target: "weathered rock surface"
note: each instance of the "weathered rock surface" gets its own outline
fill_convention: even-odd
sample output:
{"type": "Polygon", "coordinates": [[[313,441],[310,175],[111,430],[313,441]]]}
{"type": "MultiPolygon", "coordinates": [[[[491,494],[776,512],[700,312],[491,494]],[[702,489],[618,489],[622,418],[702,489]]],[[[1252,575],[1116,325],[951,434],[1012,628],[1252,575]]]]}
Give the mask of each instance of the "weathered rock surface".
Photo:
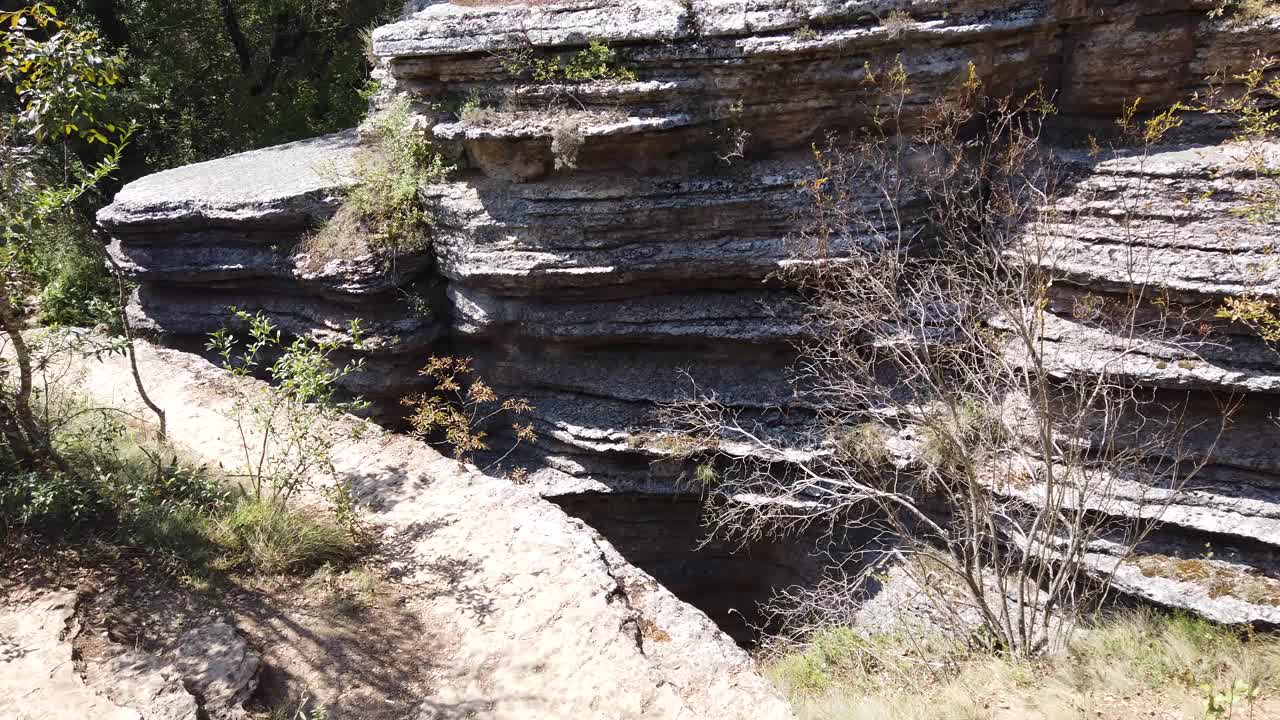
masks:
{"type": "Polygon", "coordinates": [[[92,688],[117,703],[138,711],[142,718],[161,720],[198,720],[199,703],[183,686],[182,677],[160,657],[115,645],[108,656],[86,664],[86,675],[92,678],[92,688]]]}
{"type": "Polygon", "coordinates": [[[187,688],[200,699],[206,713],[214,717],[237,717],[237,711],[249,698],[256,687],[261,663],[260,656],[232,626],[219,622],[189,630],[179,637],[175,646],[167,655],[184,680],[187,688]]]}
{"type": "MultiPolygon", "coordinates": [[[[73,631],[76,596],[74,590],[41,594],[23,594],[0,599],[0,717],[9,720],[82,720],[86,718],[105,720],[142,720],[143,716],[138,710],[114,702],[88,686],[76,671],[69,636],[73,631]]],[[[164,720],[195,720],[195,706],[191,703],[167,715],[156,715],[164,720]]],[[[171,689],[164,678],[156,678],[156,690],[162,693],[171,689]]]]}
{"type": "MultiPolygon", "coordinates": [[[[1280,362],[1253,333],[1213,318],[1213,305],[1228,295],[1278,296],[1280,279],[1271,248],[1280,226],[1250,223],[1234,213],[1257,188],[1239,154],[1204,117],[1180,130],[1179,145],[1142,155],[1092,156],[1069,148],[1087,132],[1107,129],[1123,105],[1139,95],[1155,111],[1205,89],[1210,75],[1239,73],[1259,53],[1280,48],[1280,16],[1246,23],[1208,17],[1212,0],[974,0],[905,3],[894,0],[584,0],[551,4],[472,6],[412,3],[404,19],[374,32],[386,94],[418,100],[438,145],[461,168],[448,182],[422,190],[436,223],[433,251],[387,271],[360,261],[313,270],[286,250],[333,206],[321,175],[297,171],[319,148],[296,144],[170,172],[179,189],[168,203],[164,175],[131,184],[101,217],[117,256],[142,282],[133,312],[146,326],[178,336],[200,335],[221,324],[223,304],[267,311],[292,333],[333,334],[352,316],[368,318],[378,348],[353,390],[395,398],[415,382],[413,371],[427,353],[470,355],[501,392],[534,401],[539,471],[533,479],[546,495],[644,489],[671,493],[681,468],[656,462],[639,436],[656,404],[680,396],[691,382],[746,410],[786,406],[792,419],[802,416],[786,378],[802,311],[770,275],[784,263],[800,200],[794,184],[809,173],[811,142],[867,122],[871,92],[865,76],[900,59],[911,83],[908,120],[974,70],[993,93],[1048,89],[1061,111],[1048,134],[1072,174],[1063,223],[1051,230],[1066,279],[1058,289],[1050,329],[1061,372],[1086,372],[1108,362],[1200,417],[1213,416],[1224,393],[1240,393],[1244,404],[1221,438],[1208,425],[1192,438],[1212,460],[1193,490],[1180,494],[1168,519],[1172,530],[1198,539],[1248,535],[1260,568],[1275,548],[1280,437],[1269,417],[1280,382],[1280,362]],[[1080,300],[1139,288],[1185,306],[1185,331],[1205,325],[1215,333],[1207,342],[1125,346],[1079,309],[1080,300]],[[510,69],[533,58],[568,57],[595,40],[607,41],[636,79],[553,86],[510,69]],[[553,103],[569,92],[582,144],[574,168],[557,168],[553,142],[567,121],[553,103]],[[496,108],[484,123],[468,123],[445,109],[472,97],[496,108]],[[411,313],[402,294],[431,298],[432,317],[411,313]],[[736,138],[746,138],[744,155],[726,163],[736,138]],[[191,199],[206,192],[217,200],[208,208],[191,199]]],[[[350,157],[350,140],[330,140],[334,157],[350,157]]]]}
{"type": "MultiPolygon", "coordinates": [[[[418,700],[414,718],[683,718],[790,718],[788,706],[754,668],[750,657],[700,612],[679,600],[645,573],[628,564],[598,533],[523,487],[473,471],[415,441],[366,427],[360,438],[341,442],[333,457],[339,477],[349,482],[382,531],[387,553],[429,635],[423,638],[422,662],[433,667],[433,688],[418,700]]],[[[235,399],[230,384],[256,382],[234,377],[193,355],[143,344],[138,359],[152,395],[165,400],[170,437],[213,463],[236,452],[234,424],[226,415],[235,399]]],[[[186,673],[198,668],[206,679],[191,686],[210,697],[238,700],[240,683],[256,662],[225,625],[213,625],[183,637],[173,662],[186,673]]],[[[65,376],[94,403],[142,412],[125,361],[114,359],[76,361],[65,376]]],[[[358,421],[348,418],[328,429],[353,438],[358,421]]]]}
{"type": "Polygon", "coordinates": [[[181,637],[173,650],[158,656],[103,639],[101,650],[91,658],[79,658],[72,643],[82,631],[77,614],[77,591],[17,588],[0,605],[0,718],[7,720],[82,720],[89,718],[112,720],[236,720],[247,717],[242,706],[257,686],[258,656],[231,626],[218,623],[193,629],[181,637]]]}
{"type": "Polygon", "coordinates": [[[140,282],[130,313],[138,329],[199,340],[218,328],[235,325],[229,308],[264,312],[281,330],[294,335],[349,341],[348,322],[359,319],[365,332],[366,369],[352,378],[353,390],[375,396],[413,385],[422,353],[439,334],[439,323],[416,302],[429,293],[430,257],[396,258],[392,263],[369,252],[358,252],[349,258],[315,258],[297,246],[336,211],[360,145],[356,131],[350,131],[161,172],[127,185],[99,216],[100,226],[111,235],[111,253],[122,268],[140,282]]]}

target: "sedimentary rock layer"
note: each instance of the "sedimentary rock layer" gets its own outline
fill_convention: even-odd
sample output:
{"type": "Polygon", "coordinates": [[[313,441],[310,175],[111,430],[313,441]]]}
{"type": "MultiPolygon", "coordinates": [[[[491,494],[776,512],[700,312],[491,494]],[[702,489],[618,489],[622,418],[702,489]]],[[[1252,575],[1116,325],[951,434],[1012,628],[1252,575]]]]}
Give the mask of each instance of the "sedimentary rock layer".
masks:
{"type": "MultiPolygon", "coordinates": [[[[1229,89],[1257,53],[1280,49],[1280,17],[1244,22],[1207,16],[1212,0],[1106,2],[1099,0],[900,2],[893,0],[584,0],[577,2],[471,6],[413,2],[405,19],[374,32],[374,51],[382,60],[383,100],[407,96],[458,170],[444,183],[422,189],[435,224],[433,250],[387,267],[354,259],[317,268],[289,248],[328,212],[340,182],[305,168],[319,156],[351,157],[351,136],[292,145],[176,170],[133,183],[101,217],[117,256],[141,283],[133,312],[145,324],[174,335],[198,335],[215,327],[221,304],[266,310],[292,333],[334,334],[349,317],[367,317],[377,348],[355,390],[390,397],[404,393],[425,354],[470,355],[501,392],[533,400],[539,459],[548,469],[534,477],[547,494],[643,488],[671,492],[680,469],[652,461],[641,434],[657,403],[677,398],[694,385],[753,413],[780,405],[792,421],[805,414],[787,381],[792,342],[803,332],[803,310],[773,275],[791,256],[788,240],[803,202],[795,184],[811,175],[811,145],[889,110],[870,81],[900,65],[910,88],[901,112],[907,125],[973,73],[995,95],[1043,89],[1060,109],[1047,134],[1070,174],[1061,222],[1045,229],[1061,274],[1049,330],[1059,373],[1094,371],[1104,361],[1205,418],[1219,411],[1224,393],[1246,398],[1223,436],[1201,433],[1202,453],[1211,457],[1199,491],[1179,498],[1175,526],[1214,537],[1237,515],[1269,521],[1280,517],[1275,495],[1280,441],[1268,417],[1280,375],[1273,351],[1250,330],[1213,317],[1224,296],[1276,297],[1280,280],[1270,252],[1278,225],[1252,223],[1235,213],[1258,185],[1208,117],[1181,128],[1177,147],[1094,156],[1072,147],[1088,133],[1105,131],[1128,102],[1157,111],[1206,89],[1216,74],[1229,89]],[[1135,291],[1181,307],[1181,341],[1127,346],[1086,310],[1135,291]],[[610,44],[612,78],[570,83],[537,76],[538,61],[566,64],[595,39],[610,44]]],[[[1280,538],[1262,536],[1254,544],[1275,547],[1280,538]]],[[[870,194],[857,200],[875,209],[881,200],[870,194]]]]}

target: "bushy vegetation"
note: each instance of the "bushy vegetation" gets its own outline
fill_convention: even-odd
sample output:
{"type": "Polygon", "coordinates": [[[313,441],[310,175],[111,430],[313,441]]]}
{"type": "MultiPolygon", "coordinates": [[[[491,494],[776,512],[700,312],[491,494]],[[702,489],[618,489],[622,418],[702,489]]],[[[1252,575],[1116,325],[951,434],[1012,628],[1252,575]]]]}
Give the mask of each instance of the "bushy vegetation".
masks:
{"type": "Polygon", "coordinates": [[[100,522],[119,522],[128,528],[151,523],[154,515],[187,510],[216,511],[227,504],[232,494],[216,475],[183,459],[181,454],[143,430],[127,425],[120,415],[104,410],[77,407],[66,403],[42,421],[57,428],[51,437],[66,469],[8,471],[0,490],[0,513],[8,524],[58,530],[75,530],[100,522]]]}
{"type": "Polygon", "coordinates": [[[233,317],[247,337],[243,341],[227,327],[213,333],[207,346],[221,358],[224,367],[233,377],[244,380],[259,372],[273,383],[267,388],[254,388],[243,382],[235,387],[236,400],[230,415],[239,429],[241,458],[240,469],[246,495],[254,501],[286,508],[297,492],[312,483],[318,475],[333,475],[331,450],[338,439],[324,424],[343,412],[362,409],[366,404],[358,399],[340,400],[337,386],[346,377],[363,369],[363,358],[337,366],[332,358],[343,346],[359,348],[364,336],[359,321],[350,322],[346,341],[333,338],[314,340],[296,338],[289,340],[263,312],[251,313],[232,308],[233,317]]]}
{"type": "Polygon", "coordinates": [[[848,627],[832,627],[816,632],[803,644],[781,651],[766,664],[766,672],[791,698],[803,720],[882,720],[1059,719],[1093,717],[1115,720],[1134,717],[1219,718],[1266,718],[1280,708],[1280,637],[1252,636],[1186,616],[1140,611],[1113,616],[1080,631],[1067,650],[1035,661],[967,652],[943,638],[923,633],[863,635],[848,627]]]}
{"type": "MultiPolygon", "coordinates": [[[[60,374],[76,356],[133,354],[128,334],[109,338],[63,329],[33,332],[31,320],[52,325],[101,323],[120,329],[119,303],[127,289],[106,272],[104,248],[88,233],[87,214],[94,207],[96,188],[120,168],[128,142],[142,136],[119,118],[149,77],[124,78],[125,59],[83,18],[67,18],[51,5],[37,4],[0,16],[0,78],[10,90],[0,102],[5,163],[0,170],[0,269],[0,315],[4,355],[0,362],[0,524],[7,530],[37,530],[52,537],[92,536],[142,552],[171,569],[197,574],[231,569],[291,573],[349,559],[362,539],[352,498],[342,482],[317,489],[329,502],[300,502],[295,494],[329,469],[333,438],[319,431],[320,421],[359,404],[335,398],[335,384],[359,364],[336,366],[330,358],[342,342],[289,340],[261,315],[236,314],[249,336],[243,347],[228,333],[216,333],[211,343],[238,378],[262,371],[279,384],[258,393],[244,393],[236,408],[245,440],[243,474],[224,475],[185,460],[164,438],[164,413],[150,399],[136,365],[131,363],[138,393],[160,420],[157,429],[134,417],[82,406],[66,386],[74,381],[60,374]]],[[[406,166],[415,147],[387,127],[377,128],[394,163],[406,166]]],[[[290,24],[298,7],[275,8],[275,23],[290,24]]],[[[361,343],[358,322],[346,333],[349,346],[361,343]]],[[[159,8],[133,4],[128,12],[160,12],[159,8]]],[[[118,20],[115,3],[98,8],[118,20]]],[[[238,4],[224,0],[224,12],[236,14],[238,4]]],[[[250,128],[254,123],[234,122],[224,128],[250,128]]],[[[289,59],[273,51],[272,64],[289,59]]],[[[236,148],[219,146],[212,155],[236,148]]]]}
{"type": "Polygon", "coordinates": [[[390,19],[403,6],[399,0],[222,0],[192,4],[124,1],[70,0],[57,4],[31,3],[20,16],[4,14],[0,85],[12,87],[0,96],[0,143],[7,159],[0,173],[0,197],[8,206],[15,194],[15,179],[26,178],[41,184],[90,172],[99,157],[93,148],[105,144],[121,145],[113,180],[103,174],[29,232],[33,246],[26,270],[32,282],[29,307],[41,322],[94,326],[101,323],[117,327],[119,289],[107,269],[100,242],[89,231],[92,214],[121,182],[167,168],[350,127],[365,115],[371,84],[368,28],[390,19]],[[122,141],[126,131],[133,132],[127,147],[122,141]],[[106,193],[93,188],[105,180],[106,193]]]}
{"type": "Polygon", "coordinates": [[[573,84],[597,81],[632,81],[636,79],[635,71],[621,62],[615,50],[603,41],[594,40],[585,48],[567,56],[534,57],[530,47],[503,57],[503,65],[512,75],[519,76],[527,74],[537,83],[566,83],[573,84]]]}
{"type": "Polygon", "coordinates": [[[113,101],[116,115],[136,121],[142,126],[123,164],[125,180],[162,169],[352,127],[365,115],[370,84],[370,62],[367,29],[392,19],[403,7],[401,0],[219,0],[215,2],[177,3],[129,1],[67,0],[63,12],[99,32],[110,50],[125,57],[123,89],[113,101]]]}
{"type": "Polygon", "coordinates": [[[414,125],[408,101],[401,99],[368,120],[366,130],[371,139],[370,147],[358,154],[354,161],[355,184],[346,191],[343,205],[335,216],[302,244],[301,250],[315,261],[354,256],[366,252],[388,255],[428,249],[430,241],[430,218],[419,197],[420,187],[442,181],[452,169],[434,149],[424,130],[414,125]]]}
{"type": "Polygon", "coordinates": [[[0,525],[13,530],[37,530],[53,538],[92,535],[108,543],[136,548],[164,568],[195,578],[221,572],[304,573],[328,563],[341,564],[355,557],[365,540],[348,487],[332,476],[329,453],[336,436],[324,430],[323,421],[355,404],[336,400],[334,384],[357,366],[335,367],[329,358],[337,343],[287,342],[265,317],[240,312],[236,319],[249,324],[249,342],[241,348],[226,332],[217,333],[212,344],[225,357],[232,374],[245,380],[252,370],[262,370],[279,384],[257,392],[243,391],[233,411],[242,431],[243,465],[215,470],[195,463],[141,422],[111,410],[83,406],[57,371],[64,355],[121,351],[117,343],[102,344],[101,340],[60,330],[30,344],[37,366],[54,368],[52,381],[41,394],[35,420],[49,438],[51,462],[26,468],[8,466],[0,475],[0,525]],[[296,494],[304,488],[316,490],[305,503],[296,494]],[[327,486],[315,482],[327,475],[334,481],[327,486]]]}

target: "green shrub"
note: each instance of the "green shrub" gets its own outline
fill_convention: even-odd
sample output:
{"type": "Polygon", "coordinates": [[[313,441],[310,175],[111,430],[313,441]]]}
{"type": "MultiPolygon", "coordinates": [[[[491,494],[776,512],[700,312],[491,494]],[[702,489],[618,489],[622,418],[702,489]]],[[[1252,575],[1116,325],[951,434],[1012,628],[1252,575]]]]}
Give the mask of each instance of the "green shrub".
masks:
{"type": "Polygon", "coordinates": [[[620,62],[615,51],[603,41],[594,40],[585,48],[568,57],[567,61],[560,57],[542,58],[531,58],[531,47],[511,54],[503,60],[503,66],[510,74],[518,76],[530,71],[533,81],[540,83],[582,83],[596,81],[634,81],[636,77],[635,71],[620,62]]]}
{"type": "Polygon", "coordinates": [[[244,479],[244,492],[256,500],[264,500],[284,506],[319,473],[333,474],[331,451],[340,436],[325,423],[345,412],[363,410],[368,404],[359,398],[343,402],[337,397],[342,379],[363,369],[363,357],[338,366],[332,356],[342,348],[361,349],[364,335],[358,319],[348,323],[346,341],[334,337],[313,341],[301,337],[289,341],[262,311],[253,314],[231,307],[233,317],[248,328],[247,344],[225,327],[211,334],[207,347],[220,357],[224,368],[236,378],[248,378],[254,373],[265,373],[273,385],[265,390],[239,385],[234,388],[236,396],[230,415],[238,427],[243,462],[238,475],[244,479]]]}
{"type": "Polygon", "coordinates": [[[160,442],[145,443],[111,412],[83,410],[71,413],[73,419],[60,423],[54,440],[68,467],[64,470],[0,474],[0,514],[10,523],[56,531],[76,529],[91,523],[129,527],[138,523],[146,524],[165,514],[191,510],[212,514],[227,506],[231,491],[205,468],[184,461],[174,449],[160,442]]]}
{"type": "Polygon", "coordinates": [[[355,158],[353,170],[358,182],[346,192],[343,205],[332,219],[302,243],[301,250],[314,260],[322,262],[334,258],[351,258],[367,251],[390,254],[425,250],[430,244],[430,218],[419,197],[420,187],[443,181],[452,169],[436,151],[423,130],[413,123],[409,102],[402,98],[385,110],[369,119],[366,129],[374,142],[355,158]]]}
{"type": "Polygon", "coordinates": [[[106,514],[108,507],[92,485],[87,484],[73,474],[59,471],[37,472],[27,471],[8,474],[0,479],[0,519],[6,525],[29,526],[51,531],[56,531],[77,526],[83,523],[101,518],[106,514]]]}
{"type": "Polygon", "coordinates": [[[40,323],[57,325],[91,327],[103,322],[114,328],[118,325],[118,289],[107,269],[100,249],[91,245],[96,242],[87,223],[77,213],[65,212],[35,229],[32,235],[31,274],[38,288],[37,297],[40,323]]]}

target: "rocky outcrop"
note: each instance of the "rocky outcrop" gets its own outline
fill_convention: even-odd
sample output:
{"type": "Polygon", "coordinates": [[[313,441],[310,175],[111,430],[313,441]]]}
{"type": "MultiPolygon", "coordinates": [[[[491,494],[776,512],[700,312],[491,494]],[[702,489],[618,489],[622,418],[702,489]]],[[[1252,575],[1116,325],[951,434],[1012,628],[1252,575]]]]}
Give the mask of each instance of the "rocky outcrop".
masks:
{"type": "Polygon", "coordinates": [[[110,252],[123,269],[139,282],[130,311],[136,327],[200,345],[209,333],[225,326],[236,326],[230,308],[265,312],[285,333],[350,342],[348,322],[360,319],[364,332],[365,370],[352,376],[352,390],[376,397],[412,386],[420,359],[440,333],[440,324],[416,302],[429,284],[430,257],[406,258],[389,265],[370,251],[355,251],[348,257],[318,258],[306,253],[304,240],[335,212],[341,201],[341,190],[352,182],[352,162],[361,142],[355,130],[156,173],[127,185],[99,215],[98,223],[111,238],[110,252]]]}
{"type": "MultiPolygon", "coordinates": [[[[605,538],[526,488],[477,472],[409,438],[379,431],[349,416],[315,429],[343,439],[332,454],[337,478],[349,484],[379,530],[381,549],[423,632],[419,662],[430,666],[431,688],[413,690],[413,713],[396,717],[513,719],[750,718],[786,719],[792,716],[786,703],[756,671],[750,657],[708,619],[623,558],[605,538]]],[[[195,355],[139,343],[138,362],[152,396],[165,399],[169,437],[211,464],[240,451],[230,409],[242,392],[262,391],[254,379],[234,377],[195,355]]],[[[257,659],[226,624],[217,623],[180,637],[173,663],[185,674],[196,671],[205,679],[187,686],[210,700],[231,704],[240,698],[241,681],[256,672],[257,659]]],[[[77,359],[49,371],[98,406],[143,413],[126,360],[116,357],[102,360],[77,359]]],[[[311,479],[319,490],[335,479],[323,473],[311,479]]]]}
{"type": "MultiPolygon", "coordinates": [[[[1188,144],[1093,157],[1083,152],[1060,151],[1072,181],[1055,219],[1043,228],[1057,277],[1046,337],[1055,371],[1062,374],[1110,372],[1151,390],[1150,401],[1176,416],[1186,435],[1168,452],[1205,460],[1207,464],[1179,491],[1125,486],[1106,513],[1126,516],[1159,510],[1163,525],[1141,549],[1146,554],[1119,564],[1116,586],[1169,606],[1190,608],[1221,621],[1277,623],[1280,580],[1280,435],[1273,418],[1280,374],[1280,349],[1259,336],[1259,330],[1218,316],[1226,299],[1244,297],[1273,302],[1280,299],[1274,244],[1280,233],[1280,216],[1254,210],[1271,186],[1255,172],[1258,165],[1280,167],[1280,143],[1261,142],[1249,144],[1188,144]],[[1143,298],[1137,321],[1151,332],[1136,342],[1116,334],[1107,307],[1128,307],[1127,294],[1143,298]],[[1225,576],[1244,578],[1245,584],[1271,588],[1249,601],[1233,593],[1225,576]],[[1166,569],[1218,566],[1220,573],[1170,572],[1166,569]]],[[[1116,548],[1101,547],[1093,560],[1098,567],[1112,567],[1116,548]]]]}
{"type": "Polygon", "coordinates": [[[82,720],[89,717],[110,720],[237,720],[248,717],[242,706],[257,686],[259,657],[233,628],[221,622],[194,628],[183,635],[173,649],[163,654],[146,653],[102,638],[92,658],[77,652],[73,644],[84,630],[77,614],[78,597],[76,591],[20,588],[0,602],[0,717],[16,720],[82,720]]]}
{"type": "Polygon", "coordinates": [[[384,97],[409,97],[457,172],[421,193],[434,221],[432,251],[398,258],[394,266],[352,260],[315,269],[291,247],[315,220],[331,212],[340,180],[297,169],[331,154],[340,167],[351,151],[351,135],[251,153],[165,173],[131,184],[101,217],[116,256],[141,281],[133,312],[142,323],[176,337],[199,335],[221,324],[222,304],[265,310],[291,332],[333,334],[352,316],[368,319],[374,336],[369,367],[352,389],[393,399],[418,381],[412,370],[430,353],[470,355],[501,392],[531,399],[538,432],[536,486],[546,495],[623,491],[676,492],[679,473],[643,437],[655,404],[674,399],[696,384],[742,410],[782,409],[776,422],[802,421],[805,412],[786,379],[803,312],[772,275],[790,256],[786,240],[801,202],[794,185],[811,171],[810,145],[830,132],[864,126],[876,99],[866,77],[900,61],[910,80],[908,120],[974,70],[994,94],[1049,90],[1060,110],[1048,133],[1070,171],[1067,222],[1052,230],[1066,279],[1057,291],[1050,330],[1062,373],[1088,371],[1116,344],[1103,325],[1080,316],[1081,300],[1141,289],[1184,307],[1185,328],[1211,328],[1213,338],[1191,346],[1155,343],[1123,353],[1123,371],[1205,419],[1218,412],[1225,393],[1244,398],[1222,438],[1208,426],[1196,432],[1210,466],[1175,503],[1170,533],[1243,545],[1243,566],[1274,575],[1280,513],[1280,438],[1269,418],[1280,376],[1274,352],[1250,332],[1213,318],[1215,302],[1242,293],[1276,297],[1275,222],[1258,226],[1234,214],[1254,185],[1211,117],[1195,118],[1177,138],[1186,144],[1142,155],[1094,156],[1070,148],[1087,133],[1104,131],[1125,104],[1140,96],[1146,109],[1160,110],[1244,69],[1256,54],[1280,48],[1280,17],[1245,22],[1207,16],[1212,0],[847,1],[843,0],[573,0],[557,3],[470,5],[411,3],[406,17],[374,33],[384,97]],[[532,79],[535,60],[567,60],[597,39],[609,43],[622,74],[572,85],[532,79]],[[1117,221],[1119,197],[1140,201],[1135,223],[1117,221]],[[405,296],[429,298],[433,313],[424,317],[405,296]],[[489,107],[480,115],[452,112],[464,105],[489,107]]]}

